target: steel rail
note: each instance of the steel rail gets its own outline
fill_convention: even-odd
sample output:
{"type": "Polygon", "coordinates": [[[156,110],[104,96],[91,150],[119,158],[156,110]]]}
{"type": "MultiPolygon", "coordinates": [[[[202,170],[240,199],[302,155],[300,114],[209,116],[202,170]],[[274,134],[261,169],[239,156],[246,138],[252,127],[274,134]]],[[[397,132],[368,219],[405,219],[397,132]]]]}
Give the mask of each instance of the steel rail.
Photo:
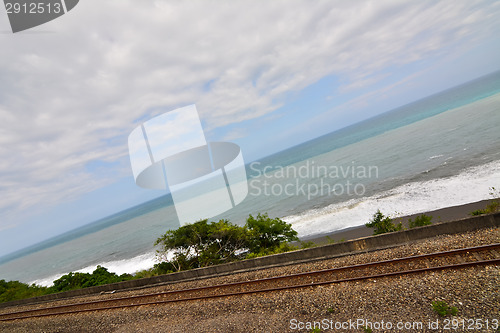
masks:
{"type": "Polygon", "coordinates": [[[150,297],[155,297],[192,292],[206,291],[212,289],[225,288],[242,285],[248,286],[254,284],[285,279],[291,279],[299,277],[310,276],[347,270],[353,270],[375,266],[379,266],[404,262],[455,255],[463,253],[475,253],[500,248],[500,243],[495,243],[490,245],[466,248],[440,252],[399,258],[321,270],[267,278],[194,288],[167,291],[163,292],[93,301],[81,303],[75,303],[44,308],[0,314],[0,321],[8,321],[17,319],[21,319],[87,312],[140,306],[206,299],[284,290],[294,289],[346,282],[425,272],[467,267],[479,265],[487,265],[500,263],[500,258],[485,260],[480,260],[469,262],[407,270],[355,277],[324,281],[253,290],[242,291],[212,295],[206,295],[174,299],[160,300],[119,305],[96,307],[84,309],[35,314],[38,312],[50,311],[107,303],[112,303],[150,297]]]}

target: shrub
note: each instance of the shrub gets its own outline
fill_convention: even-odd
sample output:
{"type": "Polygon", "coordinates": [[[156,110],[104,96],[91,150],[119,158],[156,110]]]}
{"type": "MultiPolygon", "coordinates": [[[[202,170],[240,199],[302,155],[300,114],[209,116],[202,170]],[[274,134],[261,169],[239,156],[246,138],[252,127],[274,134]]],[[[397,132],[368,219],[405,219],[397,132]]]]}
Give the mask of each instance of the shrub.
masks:
{"type": "Polygon", "coordinates": [[[483,209],[479,209],[471,212],[470,214],[474,216],[476,216],[486,214],[491,214],[496,212],[499,211],[500,203],[498,200],[494,200],[487,204],[485,208],[483,209]]]}
{"type": "Polygon", "coordinates": [[[0,303],[5,302],[21,299],[39,296],[43,295],[48,293],[48,288],[35,285],[34,284],[30,285],[17,281],[10,281],[0,280],[0,303]]]}
{"type": "Polygon", "coordinates": [[[109,272],[105,267],[97,266],[97,267],[92,274],[76,272],[76,273],[71,272],[54,281],[52,287],[43,287],[35,285],[29,285],[16,281],[10,281],[0,280],[0,303],[14,300],[34,297],[52,293],[70,290],[77,289],[129,280],[135,277],[127,273],[119,276],[117,274],[109,272]]]}
{"type": "Polygon", "coordinates": [[[473,216],[478,216],[483,214],[487,214],[486,213],[484,209],[477,209],[479,210],[475,210],[470,213],[473,216]]]}
{"type": "Polygon", "coordinates": [[[499,210],[500,202],[499,203],[498,199],[487,204],[486,209],[485,207],[485,212],[488,214],[497,212],[499,210]]]}
{"type": "Polygon", "coordinates": [[[379,209],[373,216],[369,223],[366,223],[365,226],[370,228],[374,228],[374,235],[403,230],[402,229],[402,224],[401,222],[396,225],[393,223],[391,218],[387,216],[387,217],[383,215],[379,209]]]}
{"type": "Polygon", "coordinates": [[[149,269],[146,269],[138,271],[133,274],[134,279],[149,278],[158,275],[153,267],[149,269]]]}
{"type": "Polygon", "coordinates": [[[484,214],[490,214],[498,212],[500,209],[500,191],[498,190],[494,187],[489,188],[490,192],[490,196],[495,199],[488,203],[484,209],[478,209],[474,211],[471,212],[470,215],[476,216],[484,214]]]}
{"type": "Polygon", "coordinates": [[[119,276],[117,274],[110,272],[104,267],[98,265],[92,274],[77,272],[75,273],[71,272],[61,277],[53,282],[53,286],[49,288],[51,292],[58,292],[84,288],[129,280],[135,278],[129,274],[123,274],[119,276]]]}
{"type": "Polygon", "coordinates": [[[422,215],[415,217],[415,220],[409,219],[409,228],[419,227],[422,226],[430,225],[432,224],[431,219],[432,221],[432,216],[427,216],[429,215],[422,214],[422,215]]]}

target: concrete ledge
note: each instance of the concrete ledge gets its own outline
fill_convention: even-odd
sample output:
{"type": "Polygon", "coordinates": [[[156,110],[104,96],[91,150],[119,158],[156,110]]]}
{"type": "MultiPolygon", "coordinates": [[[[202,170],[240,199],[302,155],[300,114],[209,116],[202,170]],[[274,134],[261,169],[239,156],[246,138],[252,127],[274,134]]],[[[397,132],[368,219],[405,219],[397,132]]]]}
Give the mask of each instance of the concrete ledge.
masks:
{"type": "Polygon", "coordinates": [[[361,238],[341,243],[327,245],[284,253],[202,268],[158,276],[75,290],[8,302],[0,303],[0,308],[18,305],[42,302],[117,290],[139,288],[160,284],[192,280],[202,278],[214,277],[239,272],[249,271],[276,266],[280,266],[307,261],[331,258],[353,253],[366,252],[404,244],[441,235],[463,233],[485,228],[491,228],[500,226],[500,213],[477,216],[449,222],[439,223],[427,226],[415,228],[403,231],[361,238]]]}

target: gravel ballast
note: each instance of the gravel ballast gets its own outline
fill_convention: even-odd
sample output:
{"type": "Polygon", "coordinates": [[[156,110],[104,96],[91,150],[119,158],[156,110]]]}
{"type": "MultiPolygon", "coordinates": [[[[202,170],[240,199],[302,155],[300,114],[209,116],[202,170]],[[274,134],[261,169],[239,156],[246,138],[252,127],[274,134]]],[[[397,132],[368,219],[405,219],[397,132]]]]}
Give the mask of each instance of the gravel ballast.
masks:
{"type": "MultiPolygon", "coordinates": [[[[366,332],[361,326],[369,326],[376,332],[500,332],[495,327],[495,320],[499,320],[500,306],[500,267],[491,265],[459,269],[341,283],[293,290],[160,305],[150,305],[116,310],[96,311],[86,313],[0,322],[0,332],[311,332],[314,325],[321,327],[321,332],[366,332]],[[459,310],[456,316],[440,317],[432,310],[432,301],[443,301],[459,310]],[[485,328],[487,320],[489,328],[485,328]]],[[[499,228],[447,236],[442,236],[389,249],[331,259],[272,268],[208,279],[159,286],[152,288],[120,292],[113,295],[96,295],[53,302],[48,305],[71,303],[176,289],[247,280],[363,263],[488,244],[497,243],[500,239],[499,228]]],[[[39,305],[1,309],[0,313],[39,307],[39,305]]]]}

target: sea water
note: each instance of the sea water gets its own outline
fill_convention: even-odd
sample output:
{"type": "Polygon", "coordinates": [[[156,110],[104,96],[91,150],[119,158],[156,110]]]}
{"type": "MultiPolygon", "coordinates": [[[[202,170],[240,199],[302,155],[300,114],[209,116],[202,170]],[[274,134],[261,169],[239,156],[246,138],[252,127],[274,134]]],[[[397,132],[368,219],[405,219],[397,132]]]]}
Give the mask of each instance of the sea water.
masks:
{"type": "MultiPolygon", "coordinates": [[[[243,203],[211,220],[225,218],[243,226],[248,215],[267,212],[271,217],[279,217],[292,224],[300,238],[366,224],[377,209],[393,217],[411,214],[488,199],[490,187],[500,188],[500,71],[487,76],[391,111],[373,118],[248,164],[247,168],[249,193],[243,203]]],[[[99,264],[118,274],[129,273],[154,266],[155,260],[154,241],[167,230],[179,226],[171,197],[167,195],[129,209],[0,259],[0,279],[14,280],[51,286],[53,280],[70,271],[92,272],[99,264]]]]}

